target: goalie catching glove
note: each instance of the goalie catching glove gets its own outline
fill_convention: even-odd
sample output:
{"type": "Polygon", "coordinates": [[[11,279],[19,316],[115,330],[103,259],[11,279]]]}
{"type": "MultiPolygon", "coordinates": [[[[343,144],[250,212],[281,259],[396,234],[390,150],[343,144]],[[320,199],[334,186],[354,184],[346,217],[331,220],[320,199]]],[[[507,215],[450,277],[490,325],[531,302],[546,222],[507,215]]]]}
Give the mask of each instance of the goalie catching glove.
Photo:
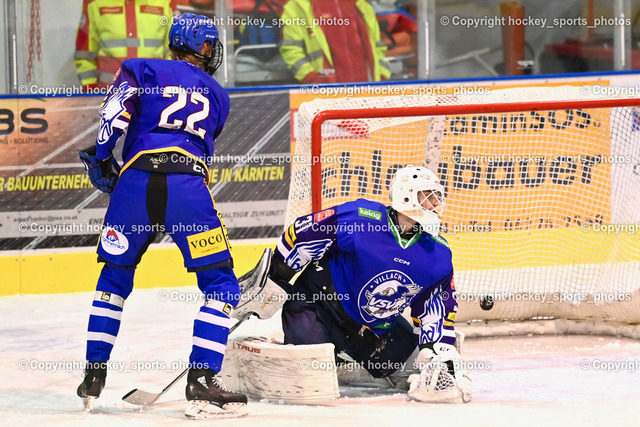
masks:
{"type": "Polygon", "coordinates": [[[95,145],[79,151],[79,158],[82,161],[89,176],[90,181],[95,188],[105,193],[112,193],[116,185],[121,168],[115,159],[111,156],[107,159],[101,160],[96,158],[96,149],[95,145]]]}
{"type": "Polygon", "coordinates": [[[284,304],[288,298],[291,286],[286,280],[273,280],[269,274],[272,267],[272,249],[267,247],[255,268],[239,278],[239,282],[241,294],[241,299],[233,313],[233,317],[240,319],[251,316],[254,313],[259,319],[267,319],[273,316],[284,304]]]}
{"type": "Polygon", "coordinates": [[[441,343],[435,343],[421,349],[416,359],[416,365],[420,370],[420,374],[414,374],[409,377],[410,388],[408,393],[413,400],[432,403],[442,402],[447,403],[466,403],[471,400],[472,384],[468,373],[463,364],[462,358],[454,346],[441,343]]]}

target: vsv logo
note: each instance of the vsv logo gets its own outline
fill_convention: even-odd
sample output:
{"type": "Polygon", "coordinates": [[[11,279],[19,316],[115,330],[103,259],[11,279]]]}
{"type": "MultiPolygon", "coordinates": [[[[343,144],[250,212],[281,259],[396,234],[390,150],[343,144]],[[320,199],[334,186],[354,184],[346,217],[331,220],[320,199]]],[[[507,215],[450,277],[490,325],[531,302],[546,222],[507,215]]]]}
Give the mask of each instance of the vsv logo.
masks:
{"type": "Polygon", "coordinates": [[[421,288],[411,280],[411,278],[404,273],[396,270],[390,270],[379,274],[372,278],[362,290],[359,296],[359,300],[360,312],[364,319],[369,321],[394,317],[401,314],[404,309],[409,306],[414,296],[420,292],[421,288]]]}

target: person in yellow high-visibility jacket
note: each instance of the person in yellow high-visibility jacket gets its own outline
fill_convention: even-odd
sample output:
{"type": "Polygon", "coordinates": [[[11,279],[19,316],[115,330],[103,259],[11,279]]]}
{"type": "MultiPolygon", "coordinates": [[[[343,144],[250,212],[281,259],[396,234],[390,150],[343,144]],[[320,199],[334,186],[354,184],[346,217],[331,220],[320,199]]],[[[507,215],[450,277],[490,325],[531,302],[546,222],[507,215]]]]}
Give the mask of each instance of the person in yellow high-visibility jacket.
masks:
{"type": "Polygon", "coordinates": [[[283,39],[280,48],[280,54],[296,79],[303,83],[322,83],[376,81],[389,79],[391,73],[385,55],[387,47],[381,40],[379,26],[373,7],[365,0],[290,0],[285,6],[281,19],[283,39]]]}
{"type": "Polygon", "coordinates": [[[168,34],[176,6],[175,0],[83,0],[82,14],[76,40],[76,50],[74,59],[79,80],[85,89],[95,87],[103,88],[111,84],[121,63],[128,58],[168,58],[168,34]]]}

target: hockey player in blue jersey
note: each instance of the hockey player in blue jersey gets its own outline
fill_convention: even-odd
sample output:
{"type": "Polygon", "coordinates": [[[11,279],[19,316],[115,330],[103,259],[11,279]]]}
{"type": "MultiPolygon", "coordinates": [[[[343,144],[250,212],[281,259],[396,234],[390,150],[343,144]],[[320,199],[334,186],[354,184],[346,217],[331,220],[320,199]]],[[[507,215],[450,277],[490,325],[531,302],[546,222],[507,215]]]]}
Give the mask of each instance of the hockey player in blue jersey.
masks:
{"type": "Polygon", "coordinates": [[[232,269],[233,265],[226,230],[216,209],[208,187],[208,170],[216,138],[221,132],[229,111],[229,96],[211,76],[222,62],[222,49],[217,30],[211,18],[190,14],[183,14],[175,18],[171,28],[169,45],[174,60],[148,59],[130,59],[123,63],[100,109],[100,124],[95,147],[80,154],[95,187],[112,195],[97,250],[99,261],[104,263],[98,282],[89,320],[86,357],[88,362],[84,380],[76,391],[89,410],[105,385],[106,367],[118,333],[124,303],[132,290],[136,266],[158,231],[170,235],[181,251],[188,271],[196,273],[198,285],[207,299],[195,318],[186,396],[190,404],[185,415],[198,418],[209,412],[234,409],[246,405],[245,395],[226,390],[214,377],[221,368],[231,322],[229,315],[239,299],[238,282],[232,269]],[[112,158],[114,146],[125,130],[122,172],[112,158]]]}
{"type": "MultiPolygon", "coordinates": [[[[430,402],[448,401],[467,402],[471,396],[471,384],[456,346],[454,323],[457,308],[453,277],[452,255],[446,240],[439,236],[440,216],[444,208],[443,187],[433,172],[423,167],[408,166],[398,170],[389,190],[393,206],[360,199],[297,218],[282,235],[270,263],[267,285],[277,284],[291,293],[281,310],[285,344],[309,344],[334,343],[337,362],[355,361],[376,378],[388,377],[401,368],[414,352],[416,373],[410,380],[409,394],[416,400],[430,402]],[[408,307],[411,313],[413,327],[401,315],[408,307]],[[288,284],[295,274],[306,266],[291,288],[288,284]]],[[[238,313],[246,309],[240,305],[238,313]]]]}

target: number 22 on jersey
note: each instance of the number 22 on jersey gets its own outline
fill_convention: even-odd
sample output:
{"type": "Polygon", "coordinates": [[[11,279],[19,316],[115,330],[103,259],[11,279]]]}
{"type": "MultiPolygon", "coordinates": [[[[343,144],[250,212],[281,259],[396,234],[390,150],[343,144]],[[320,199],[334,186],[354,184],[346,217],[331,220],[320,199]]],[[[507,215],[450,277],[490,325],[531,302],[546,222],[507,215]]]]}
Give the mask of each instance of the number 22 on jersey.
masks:
{"type": "Polygon", "coordinates": [[[185,88],[174,86],[168,86],[164,88],[163,97],[168,98],[174,98],[177,94],[177,100],[171,104],[162,111],[158,126],[170,129],[180,129],[186,121],[176,118],[188,113],[184,130],[203,139],[206,133],[205,129],[196,126],[196,123],[207,118],[210,110],[209,101],[206,97],[199,92],[195,91],[188,93],[185,88]],[[193,111],[194,107],[189,104],[202,105],[200,110],[193,111]],[[172,114],[175,117],[171,118],[172,114]]]}

